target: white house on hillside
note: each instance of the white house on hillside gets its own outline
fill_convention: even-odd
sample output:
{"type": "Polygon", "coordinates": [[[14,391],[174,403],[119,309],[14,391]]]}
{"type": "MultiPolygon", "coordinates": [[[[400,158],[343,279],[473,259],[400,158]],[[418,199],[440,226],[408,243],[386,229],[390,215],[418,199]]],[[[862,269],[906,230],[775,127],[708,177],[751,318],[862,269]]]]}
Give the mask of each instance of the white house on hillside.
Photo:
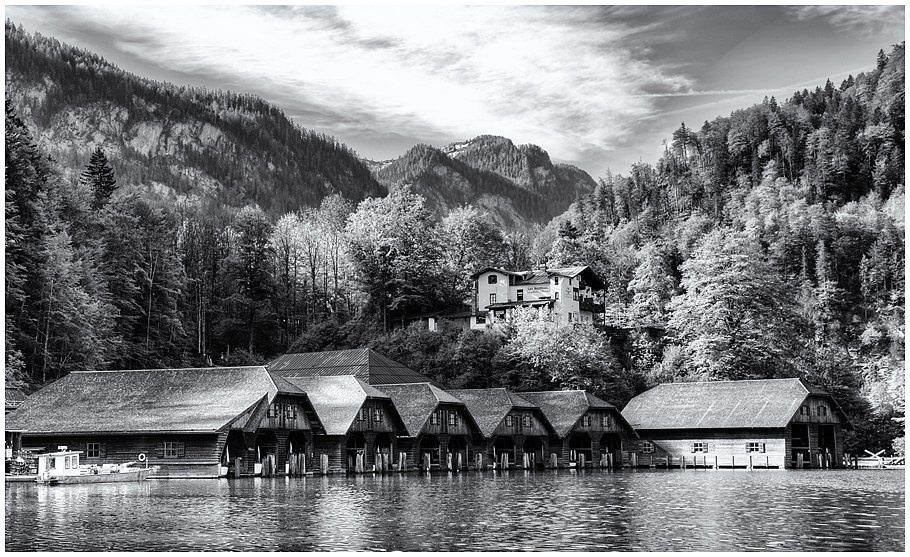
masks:
{"type": "Polygon", "coordinates": [[[531,307],[550,308],[562,324],[583,323],[593,323],[595,314],[603,312],[603,305],[594,302],[594,293],[605,288],[602,281],[589,266],[576,266],[566,268],[548,269],[544,268],[530,271],[512,271],[489,267],[474,273],[474,297],[470,320],[470,328],[483,328],[506,318],[508,312],[515,307],[531,307]]]}

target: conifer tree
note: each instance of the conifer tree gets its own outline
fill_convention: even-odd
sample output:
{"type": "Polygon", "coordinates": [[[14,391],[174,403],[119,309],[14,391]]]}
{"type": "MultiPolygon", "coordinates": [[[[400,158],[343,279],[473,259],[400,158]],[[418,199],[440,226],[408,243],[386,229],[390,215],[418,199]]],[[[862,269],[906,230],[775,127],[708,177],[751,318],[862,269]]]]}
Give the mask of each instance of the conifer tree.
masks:
{"type": "Polygon", "coordinates": [[[106,205],[117,186],[113,171],[105,154],[100,148],[96,148],[92,155],[89,163],[86,167],[81,176],[83,182],[91,187],[93,194],[92,209],[99,209],[106,205]]]}

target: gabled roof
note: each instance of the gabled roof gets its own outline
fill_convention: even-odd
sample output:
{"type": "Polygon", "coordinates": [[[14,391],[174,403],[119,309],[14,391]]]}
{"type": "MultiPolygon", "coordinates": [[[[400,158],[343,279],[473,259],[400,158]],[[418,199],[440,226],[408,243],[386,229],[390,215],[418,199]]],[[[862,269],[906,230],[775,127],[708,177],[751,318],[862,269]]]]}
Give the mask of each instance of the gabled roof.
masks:
{"type": "Polygon", "coordinates": [[[22,429],[29,433],[211,432],[224,430],[232,421],[265,398],[271,402],[279,389],[263,366],[247,367],[114,371],[81,371],[73,372],[38,391],[23,402],[18,409],[6,416],[7,427],[22,429]]]}
{"type": "Polygon", "coordinates": [[[326,377],[288,377],[287,381],[306,393],[327,435],[346,435],[367,399],[383,399],[391,401],[391,397],[368,384],[364,381],[352,375],[341,375],[326,377]]]}
{"type": "MultiPolygon", "coordinates": [[[[456,405],[466,409],[464,402],[447,392],[429,383],[413,384],[384,385],[380,387],[382,391],[390,396],[404,423],[410,437],[415,437],[419,435],[427,423],[431,414],[438,408],[441,403],[456,405]]],[[[473,424],[473,418],[468,412],[467,417],[473,424]]]]}
{"type": "Polygon", "coordinates": [[[513,276],[520,277],[524,276],[522,272],[511,271],[500,268],[494,267],[485,267],[471,274],[471,278],[475,279],[481,275],[485,273],[490,271],[513,276]]]}
{"type": "MultiPolygon", "coordinates": [[[[493,388],[489,389],[464,389],[448,390],[448,393],[459,399],[463,402],[474,419],[483,436],[489,438],[500,424],[506,415],[515,408],[519,408],[541,410],[538,406],[516,394],[508,391],[504,388],[493,388]]],[[[552,428],[545,416],[541,413],[542,420],[548,428],[552,428]]]]}
{"type": "MultiPolygon", "coordinates": [[[[622,411],[623,416],[637,430],[670,429],[780,428],[787,426],[809,394],[829,397],[833,401],[829,394],[798,379],[779,379],[677,383],[662,384],[633,398],[622,411]]],[[[834,400],[835,407],[846,424],[846,416],[834,400]]]]}
{"type": "Polygon", "coordinates": [[[605,288],[602,279],[588,266],[574,266],[549,269],[537,269],[525,271],[509,271],[501,268],[489,267],[479,270],[471,275],[471,279],[476,279],[485,272],[495,272],[516,277],[520,279],[514,284],[519,285],[543,284],[548,283],[553,276],[560,276],[574,278],[582,274],[582,279],[595,289],[601,289],[605,288]]]}
{"type": "Polygon", "coordinates": [[[555,430],[558,437],[564,438],[570,434],[578,421],[588,410],[598,408],[602,409],[613,410],[621,422],[632,432],[632,429],[615,406],[585,391],[579,390],[569,391],[527,392],[519,393],[523,398],[540,407],[542,411],[555,430]]]}
{"type": "Polygon", "coordinates": [[[346,376],[353,376],[361,379],[370,385],[413,383],[430,383],[439,386],[429,378],[387,357],[367,348],[359,349],[287,354],[276,359],[268,365],[270,371],[287,378],[346,376]]]}

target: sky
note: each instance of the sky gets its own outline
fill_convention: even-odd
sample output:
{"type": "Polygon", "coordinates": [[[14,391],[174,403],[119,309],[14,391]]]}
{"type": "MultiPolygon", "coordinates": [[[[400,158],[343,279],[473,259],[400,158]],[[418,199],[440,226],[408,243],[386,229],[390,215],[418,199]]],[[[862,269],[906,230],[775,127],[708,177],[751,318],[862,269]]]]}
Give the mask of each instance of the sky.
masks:
{"type": "Polygon", "coordinates": [[[656,163],[673,131],[683,123],[692,128],[772,96],[786,101],[795,91],[841,81],[875,66],[877,53],[905,40],[904,5],[703,6],[591,5],[412,5],[408,6],[354,5],[177,5],[142,6],[116,5],[5,6],[6,18],[26,29],[96,53],[128,72],[155,80],[254,94],[278,106],[301,127],[334,136],[367,160],[394,159],[419,142],[439,147],[486,134],[505,136],[517,144],[533,143],[545,149],[554,161],[575,164],[596,178],[610,173],[627,175],[634,162],[656,163]]]}

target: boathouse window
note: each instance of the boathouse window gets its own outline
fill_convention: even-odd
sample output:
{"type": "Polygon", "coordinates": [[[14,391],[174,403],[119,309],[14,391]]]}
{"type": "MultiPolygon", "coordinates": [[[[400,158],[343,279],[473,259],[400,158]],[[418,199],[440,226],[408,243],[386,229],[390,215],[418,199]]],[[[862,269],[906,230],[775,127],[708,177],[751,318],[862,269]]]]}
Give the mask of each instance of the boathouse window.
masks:
{"type": "Polygon", "coordinates": [[[765,453],[765,444],[756,442],[750,442],[746,444],[746,453],[765,453]]]}
{"type": "Polygon", "coordinates": [[[524,415],[523,418],[523,426],[526,427],[531,427],[532,423],[531,424],[531,419],[532,419],[530,415],[524,415]]]}
{"type": "Polygon", "coordinates": [[[448,415],[448,425],[451,426],[456,426],[457,424],[457,414],[454,412],[450,412],[448,415]]]}
{"type": "Polygon", "coordinates": [[[71,457],[67,456],[65,458],[64,465],[65,469],[70,469],[71,467],[71,457]]]}
{"type": "Polygon", "coordinates": [[[585,427],[590,427],[591,425],[591,417],[588,415],[584,415],[582,418],[582,426],[585,427]]]}
{"type": "Polygon", "coordinates": [[[652,442],[648,441],[642,441],[641,444],[641,452],[647,454],[653,453],[654,451],[654,446],[652,442]]]}
{"type": "Polygon", "coordinates": [[[817,414],[822,417],[826,416],[827,412],[827,408],[824,406],[819,405],[817,408],[817,414]]]}
{"type": "Polygon", "coordinates": [[[369,414],[369,410],[365,407],[361,409],[360,420],[361,421],[368,421],[369,414]]]}
{"type": "Polygon", "coordinates": [[[800,408],[800,415],[803,416],[808,416],[810,412],[809,411],[809,406],[807,405],[802,405],[800,408]]]}
{"type": "Polygon", "coordinates": [[[86,443],[86,458],[101,458],[101,443],[86,443]]]}
{"type": "Polygon", "coordinates": [[[430,424],[433,425],[438,425],[439,423],[439,419],[438,412],[433,412],[430,417],[430,424]]]}
{"type": "Polygon", "coordinates": [[[608,428],[612,427],[611,418],[610,416],[602,416],[601,420],[601,424],[603,428],[608,428]]]}
{"type": "Polygon", "coordinates": [[[703,453],[708,452],[708,442],[693,442],[693,446],[692,451],[694,453],[702,452],[703,453]]]}
{"type": "Polygon", "coordinates": [[[185,456],[185,442],[175,442],[167,441],[158,443],[158,446],[156,452],[157,456],[164,458],[181,458],[185,456]]]}
{"type": "Polygon", "coordinates": [[[510,414],[505,417],[505,423],[506,427],[513,427],[514,425],[513,420],[513,416],[510,414]]]}
{"type": "Polygon", "coordinates": [[[383,420],[383,410],[381,409],[375,409],[374,412],[374,421],[380,424],[383,420]]]}
{"type": "Polygon", "coordinates": [[[488,276],[488,284],[497,284],[497,276],[498,275],[492,274],[488,276]]]}
{"type": "Polygon", "coordinates": [[[285,415],[287,419],[297,419],[297,408],[295,404],[287,404],[285,410],[285,415]]]}

